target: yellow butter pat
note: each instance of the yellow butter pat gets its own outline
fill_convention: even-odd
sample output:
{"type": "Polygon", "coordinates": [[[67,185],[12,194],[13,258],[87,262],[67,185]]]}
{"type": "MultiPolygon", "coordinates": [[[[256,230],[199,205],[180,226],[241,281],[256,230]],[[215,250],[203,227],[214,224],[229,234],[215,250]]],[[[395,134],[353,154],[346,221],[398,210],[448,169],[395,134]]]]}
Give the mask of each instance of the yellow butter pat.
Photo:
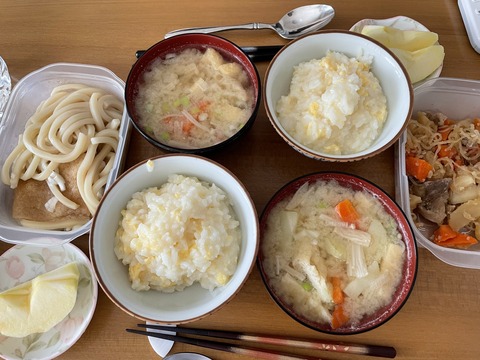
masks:
{"type": "Polygon", "coordinates": [[[42,333],[47,331],[64,319],[72,310],[76,301],[79,276],[79,271],[76,263],[72,262],[49,272],[42,274],[31,280],[0,293],[0,333],[5,336],[14,337],[23,337],[35,333],[42,333]]]}

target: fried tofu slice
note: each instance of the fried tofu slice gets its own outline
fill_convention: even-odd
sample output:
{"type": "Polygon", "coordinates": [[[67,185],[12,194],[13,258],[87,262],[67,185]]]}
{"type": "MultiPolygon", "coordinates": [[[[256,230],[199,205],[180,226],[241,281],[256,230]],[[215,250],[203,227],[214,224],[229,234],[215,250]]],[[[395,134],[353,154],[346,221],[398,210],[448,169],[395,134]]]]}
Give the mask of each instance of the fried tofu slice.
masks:
{"type": "Polygon", "coordinates": [[[47,209],[46,205],[49,200],[54,196],[50,190],[46,181],[39,181],[32,179],[26,181],[20,180],[14,191],[13,207],[12,214],[13,218],[20,221],[23,220],[40,222],[63,221],[70,220],[83,221],[87,222],[90,218],[90,213],[85,203],[82,199],[80,192],[77,186],[77,171],[83,159],[83,155],[72,162],[59,165],[58,171],[65,181],[65,190],[62,194],[79,205],[77,209],[72,209],[59,202],[56,203],[53,209],[47,209]]]}

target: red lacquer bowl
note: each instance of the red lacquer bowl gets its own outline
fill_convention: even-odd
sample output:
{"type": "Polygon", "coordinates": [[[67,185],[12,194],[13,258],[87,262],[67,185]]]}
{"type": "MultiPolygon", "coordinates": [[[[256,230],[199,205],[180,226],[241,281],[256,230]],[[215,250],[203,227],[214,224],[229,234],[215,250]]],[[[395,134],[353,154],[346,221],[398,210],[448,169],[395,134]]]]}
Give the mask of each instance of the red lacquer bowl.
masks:
{"type": "Polygon", "coordinates": [[[125,90],[125,98],[127,111],[134,127],[146,140],[157,147],[170,152],[180,152],[190,154],[202,154],[220,149],[231,143],[247,132],[252,126],[257,114],[260,102],[261,94],[261,82],[257,69],[250,59],[239,46],[230,41],[218,36],[207,34],[184,34],[165,39],[155,44],[143,53],[130,70],[126,83],[125,90]],[[240,64],[246,73],[253,88],[253,107],[251,110],[251,114],[244,126],[231,136],[221,142],[200,148],[180,148],[163,142],[148,132],[141,124],[139,112],[137,107],[136,100],[140,87],[144,84],[143,76],[145,72],[149,70],[150,66],[155,60],[164,59],[172,54],[180,52],[188,48],[194,48],[203,52],[208,48],[212,48],[220,53],[225,60],[238,63],[240,64]]]}
{"type": "Polygon", "coordinates": [[[287,314],[300,323],[312,329],[325,333],[343,335],[361,333],[371,330],[383,324],[393,317],[400,310],[407,300],[414,286],[417,270],[417,249],[413,231],[404,213],[392,198],[381,189],[368,180],[350,174],[335,172],[320,172],[298,178],[285,185],[275,194],[266,206],[260,218],[260,232],[261,240],[257,264],[266,288],[273,299],[287,314]],[[333,329],[329,323],[321,323],[308,318],[294,311],[291,305],[271,286],[269,277],[264,266],[264,262],[267,257],[275,255],[264,251],[263,245],[267,224],[267,219],[277,204],[283,200],[290,197],[305,183],[312,184],[321,181],[327,182],[336,181],[340,186],[357,191],[365,191],[380,201],[385,211],[397,221],[397,230],[402,236],[405,246],[405,258],[402,269],[402,277],[397,287],[390,303],[380,308],[371,315],[364,316],[358,324],[354,325],[349,324],[333,329]]]}

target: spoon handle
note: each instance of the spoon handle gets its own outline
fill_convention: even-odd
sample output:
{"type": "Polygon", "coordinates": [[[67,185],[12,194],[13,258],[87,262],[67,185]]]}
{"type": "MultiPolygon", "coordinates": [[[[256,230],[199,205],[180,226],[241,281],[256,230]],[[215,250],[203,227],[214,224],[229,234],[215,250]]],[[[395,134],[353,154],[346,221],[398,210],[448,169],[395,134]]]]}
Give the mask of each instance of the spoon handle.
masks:
{"type": "Polygon", "coordinates": [[[169,38],[173,36],[184,34],[195,33],[200,33],[205,34],[230,30],[245,30],[268,29],[274,29],[273,25],[269,24],[259,23],[250,23],[246,24],[235,25],[225,26],[201,27],[194,27],[181,29],[172,31],[165,34],[164,38],[169,38]]]}

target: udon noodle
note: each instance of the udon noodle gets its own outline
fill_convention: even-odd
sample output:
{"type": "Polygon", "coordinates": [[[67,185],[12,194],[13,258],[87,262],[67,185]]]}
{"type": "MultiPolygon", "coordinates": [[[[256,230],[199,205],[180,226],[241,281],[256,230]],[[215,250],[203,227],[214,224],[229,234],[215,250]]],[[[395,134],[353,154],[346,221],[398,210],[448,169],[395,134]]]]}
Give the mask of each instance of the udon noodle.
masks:
{"type": "MultiPolygon", "coordinates": [[[[80,205],[64,195],[65,187],[65,180],[59,173],[58,168],[60,164],[70,163],[78,159],[82,159],[77,172],[77,184],[80,195],[92,216],[95,211],[101,198],[110,171],[113,167],[118,144],[120,120],[123,113],[123,101],[101,89],[81,84],[68,84],[55,87],[49,98],[42,102],[26,123],[24,133],[19,136],[18,143],[4,163],[1,175],[2,181],[13,189],[17,188],[19,181],[33,179],[39,181],[46,181],[54,197],[44,205],[48,208],[54,208],[58,201],[70,209],[77,209],[80,205]]],[[[22,225],[46,229],[69,228],[80,225],[74,220],[56,222],[42,223],[34,221],[21,221],[22,225]]]]}

